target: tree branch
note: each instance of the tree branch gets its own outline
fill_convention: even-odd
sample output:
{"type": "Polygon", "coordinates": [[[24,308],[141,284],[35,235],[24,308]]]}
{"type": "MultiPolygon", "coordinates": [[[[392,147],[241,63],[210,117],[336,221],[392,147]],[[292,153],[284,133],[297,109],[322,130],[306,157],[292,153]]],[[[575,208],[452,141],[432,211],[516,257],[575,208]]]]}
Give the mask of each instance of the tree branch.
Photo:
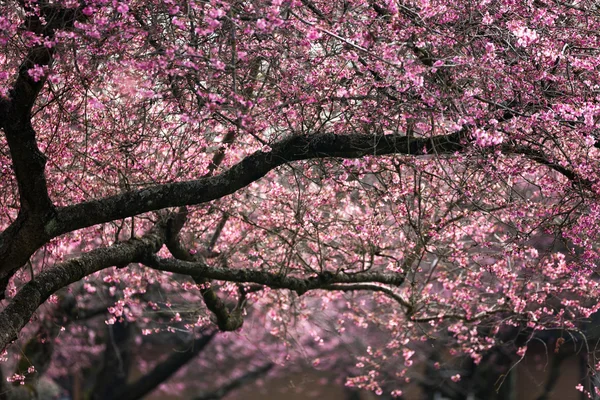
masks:
{"type": "Polygon", "coordinates": [[[0,234],[0,299],[4,299],[4,291],[13,273],[19,268],[24,265],[33,253],[51,238],[43,230],[39,223],[40,221],[34,218],[29,218],[25,213],[20,213],[15,221],[0,234]]]}
{"type": "Polygon", "coordinates": [[[20,195],[21,212],[43,215],[51,211],[53,206],[48,194],[44,171],[46,158],[38,148],[34,130],[31,123],[31,110],[45,81],[45,78],[34,79],[29,74],[29,70],[35,67],[46,67],[50,65],[52,58],[52,50],[41,45],[30,50],[20,67],[18,77],[9,94],[10,99],[4,119],[1,123],[9,146],[13,169],[15,173],[20,195]]]}
{"type": "Polygon", "coordinates": [[[348,291],[368,291],[379,292],[384,294],[392,299],[401,305],[406,308],[406,313],[411,315],[413,311],[413,308],[411,304],[401,296],[395,293],[391,288],[377,285],[373,284],[368,284],[358,283],[356,284],[344,284],[346,285],[335,284],[323,287],[323,289],[327,290],[348,291]]]}
{"type": "Polygon", "coordinates": [[[324,289],[334,284],[371,283],[375,282],[389,285],[400,286],[404,281],[404,276],[399,274],[366,272],[352,274],[350,275],[344,274],[322,273],[315,277],[301,278],[277,274],[271,272],[247,269],[235,269],[209,266],[202,261],[190,262],[173,259],[160,258],[153,254],[148,254],[143,263],[154,269],[210,279],[242,283],[255,283],[268,286],[273,288],[294,290],[299,296],[310,290],[324,289]]]}
{"type": "Polygon", "coordinates": [[[341,158],[359,158],[369,155],[384,155],[397,154],[414,155],[437,154],[451,154],[465,149],[466,132],[461,131],[448,135],[442,135],[429,138],[412,138],[400,135],[368,135],[360,134],[338,135],[326,133],[320,133],[309,136],[294,136],[272,145],[272,150],[268,152],[257,151],[221,174],[196,180],[163,184],[58,209],[56,219],[45,226],[47,231],[53,237],[70,231],[163,208],[202,204],[231,194],[259,179],[277,167],[293,161],[336,157],[341,158]]]}
{"type": "Polygon", "coordinates": [[[157,252],[163,244],[165,239],[165,227],[162,221],[141,238],[135,238],[106,247],[95,249],[81,256],[56,265],[51,268],[40,273],[36,278],[25,284],[12,300],[10,304],[0,313],[0,349],[4,349],[8,344],[17,338],[17,334],[29,321],[36,309],[58,290],[91,274],[109,267],[141,261],[147,253],[157,252]]]}
{"type": "Polygon", "coordinates": [[[520,154],[533,161],[541,165],[543,165],[559,173],[567,178],[574,184],[579,184],[583,188],[590,191],[593,187],[593,182],[581,176],[575,172],[549,159],[540,151],[524,146],[516,146],[508,144],[502,146],[503,153],[512,154],[520,154]]]}
{"type": "MultiPolygon", "coordinates": [[[[0,121],[0,126],[5,132],[19,189],[21,204],[21,212],[30,212],[41,215],[52,212],[53,206],[48,194],[44,171],[46,158],[38,148],[34,130],[31,123],[31,111],[47,79],[47,70],[43,71],[41,75],[29,73],[32,69],[39,68],[48,69],[52,63],[54,48],[40,45],[30,49],[19,68],[17,78],[10,91],[8,103],[1,106],[4,110],[0,111],[4,117],[0,121]]],[[[85,17],[79,8],[71,9],[58,6],[44,2],[37,4],[37,9],[25,1],[22,5],[28,15],[24,24],[29,31],[41,37],[53,38],[56,29],[72,29],[75,21],[85,17]]]]}
{"type": "MultiPolygon", "coordinates": [[[[40,76],[30,75],[29,71],[35,68],[49,68],[52,62],[54,49],[41,45],[30,49],[19,67],[18,75],[9,93],[9,100],[0,100],[0,127],[4,132],[9,148],[13,168],[18,186],[20,199],[20,209],[18,218],[9,228],[0,234],[0,298],[4,298],[3,292],[13,272],[24,264],[35,250],[51,239],[44,231],[44,224],[54,216],[54,207],[48,193],[45,172],[46,156],[39,150],[31,120],[31,111],[46,81],[46,70],[40,76]]],[[[80,9],[63,8],[46,2],[33,6],[27,2],[22,2],[21,6],[28,12],[24,25],[29,31],[41,37],[52,38],[56,29],[71,29],[75,21],[86,18],[80,9]]]]}

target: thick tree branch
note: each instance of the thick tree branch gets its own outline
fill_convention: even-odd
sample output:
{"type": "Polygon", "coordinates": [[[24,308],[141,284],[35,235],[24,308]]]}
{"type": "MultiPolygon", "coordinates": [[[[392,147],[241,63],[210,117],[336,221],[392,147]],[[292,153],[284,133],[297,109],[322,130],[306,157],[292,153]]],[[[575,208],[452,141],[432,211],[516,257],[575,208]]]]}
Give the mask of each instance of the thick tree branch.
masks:
{"type": "Polygon", "coordinates": [[[119,388],[111,398],[115,400],[137,400],[142,398],[168,379],[180,369],[205,349],[217,333],[217,331],[213,331],[194,340],[186,351],[175,351],[165,360],[156,365],[152,371],[132,383],[119,388]]]}
{"type": "Polygon", "coordinates": [[[314,277],[304,278],[282,275],[265,271],[246,269],[235,269],[209,266],[202,261],[190,262],[173,259],[160,258],[153,254],[148,254],[143,263],[155,269],[159,270],[218,280],[241,283],[255,283],[278,289],[288,289],[294,291],[300,296],[310,290],[324,289],[336,284],[369,283],[379,283],[400,286],[404,281],[404,276],[399,274],[367,272],[351,274],[342,274],[324,273],[314,277]]]}
{"type": "Polygon", "coordinates": [[[60,289],[85,277],[97,271],[117,265],[122,265],[142,260],[149,253],[157,252],[163,244],[165,239],[164,223],[161,222],[141,238],[135,238],[125,242],[117,243],[111,246],[95,249],[77,258],[66,261],[40,273],[36,278],[24,285],[11,302],[0,314],[0,350],[4,348],[17,337],[18,332],[26,325],[37,308],[51,295],[60,289]]]}
{"type": "Polygon", "coordinates": [[[10,99],[5,118],[1,123],[5,133],[20,194],[21,212],[43,215],[49,213],[52,209],[52,203],[49,197],[44,172],[46,159],[37,146],[35,132],[31,124],[31,110],[46,79],[42,78],[34,79],[29,73],[30,69],[48,67],[52,59],[52,50],[40,45],[30,51],[21,65],[17,79],[10,93],[10,99]]]}
{"type": "Polygon", "coordinates": [[[586,190],[591,190],[593,187],[593,182],[581,176],[575,172],[563,166],[556,162],[551,161],[549,158],[540,151],[524,146],[518,146],[507,144],[502,146],[502,150],[507,154],[520,154],[524,156],[528,159],[537,163],[545,166],[559,173],[565,177],[575,185],[579,185],[586,190]]]}
{"type": "Polygon", "coordinates": [[[58,214],[55,220],[46,226],[47,233],[54,237],[66,232],[163,208],[202,204],[229,195],[259,179],[277,167],[293,161],[334,157],[343,158],[358,158],[370,155],[402,154],[406,155],[451,154],[465,149],[466,134],[462,130],[453,134],[437,136],[430,138],[414,138],[398,135],[370,135],[358,134],[340,135],[321,133],[310,136],[295,136],[274,144],[269,152],[257,151],[221,174],[196,180],[159,185],[58,209],[58,214]]]}
{"type": "MultiPolygon", "coordinates": [[[[47,73],[53,59],[54,48],[40,45],[30,49],[20,66],[16,80],[9,94],[9,102],[1,106],[4,110],[0,111],[4,118],[0,119],[0,126],[4,130],[10,150],[11,158],[19,189],[21,204],[21,212],[30,212],[38,215],[47,214],[52,211],[53,206],[48,194],[44,171],[46,159],[37,146],[35,134],[31,121],[31,112],[37,98],[46,81],[47,73]]],[[[56,29],[72,29],[75,21],[86,18],[78,8],[65,8],[45,2],[41,2],[34,7],[27,2],[23,2],[22,6],[28,14],[24,25],[30,32],[42,37],[52,38],[56,29]]]]}
{"type": "Polygon", "coordinates": [[[31,255],[46,242],[51,239],[43,230],[36,218],[30,218],[22,212],[13,223],[0,234],[0,299],[4,299],[4,289],[13,273],[20,267],[25,264],[31,255]]]}
{"type": "MultiPolygon", "coordinates": [[[[31,254],[51,238],[43,231],[44,224],[54,216],[54,207],[48,193],[45,172],[46,158],[37,146],[36,133],[32,125],[31,116],[32,109],[46,81],[47,70],[52,63],[54,49],[40,45],[30,49],[20,66],[16,79],[10,91],[8,100],[0,100],[0,127],[4,132],[9,148],[13,168],[18,186],[20,199],[20,210],[18,219],[4,232],[0,236],[0,293],[4,292],[5,287],[13,272],[27,261],[31,254]]],[[[22,2],[21,6],[27,11],[28,15],[24,23],[25,28],[41,37],[53,38],[56,29],[72,29],[74,22],[85,18],[80,10],[65,8],[44,2],[37,4],[22,2]]]]}

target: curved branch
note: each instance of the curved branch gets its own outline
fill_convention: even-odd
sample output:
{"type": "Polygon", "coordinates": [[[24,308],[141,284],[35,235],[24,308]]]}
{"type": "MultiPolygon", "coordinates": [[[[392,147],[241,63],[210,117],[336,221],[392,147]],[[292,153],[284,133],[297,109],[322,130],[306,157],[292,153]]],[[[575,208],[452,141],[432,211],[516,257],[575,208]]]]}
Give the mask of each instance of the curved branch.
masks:
{"type": "Polygon", "coordinates": [[[0,299],[4,299],[4,291],[14,271],[26,263],[30,256],[45,243],[51,239],[43,230],[38,219],[30,218],[25,213],[20,213],[15,221],[8,226],[4,231],[0,233],[0,299]]]}
{"type": "Polygon", "coordinates": [[[18,77],[9,94],[10,98],[4,120],[0,122],[6,137],[19,190],[21,207],[21,212],[30,212],[34,214],[46,214],[52,210],[53,206],[48,194],[47,186],[44,171],[46,159],[42,152],[38,149],[34,130],[31,123],[31,110],[45,81],[44,77],[36,79],[29,75],[29,71],[35,67],[48,67],[52,60],[52,50],[42,46],[38,46],[29,52],[20,67],[18,77]]]}
{"type": "MultiPolygon", "coordinates": [[[[46,158],[38,148],[34,130],[31,123],[31,111],[46,81],[48,69],[52,65],[54,48],[40,45],[30,49],[20,66],[17,77],[9,93],[9,100],[7,104],[2,105],[0,112],[5,117],[0,120],[0,125],[4,130],[9,147],[21,199],[21,211],[29,211],[38,214],[47,214],[52,211],[53,205],[48,194],[44,171],[46,158]],[[45,69],[40,76],[29,72],[36,68],[45,69]]],[[[28,15],[24,24],[29,31],[43,37],[53,38],[56,29],[72,29],[76,20],[86,19],[84,15],[79,8],[67,8],[43,2],[35,7],[25,1],[22,5],[28,15]]]]}
{"type": "MultiPolygon", "coordinates": [[[[3,292],[12,274],[15,270],[23,265],[35,250],[51,239],[44,231],[44,224],[54,217],[54,206],[48,193],[45,171],[46,157],[38,148],[35,131],[32,125],[32,109],[46,81],[47,70],[43,70],[42,77],[29,72],[36,68],[48,69],[52,64],[54,49],[40,45],[30,49],[21,63],[17,76],[9,92],[9,100],[0,99],[0,127],[4,132],[9,148],[12,165],[19,191],[20,207],[18,219],[0,236],[0,298],[4,298],[3,292]]],[[[65,8],[44,2],[34,6],[24,1],[21,6],[28,12],[24,25],[28,30],[40,36],[52,38],[56,29],[71,29],[76,21],[85,17],[79,8],[65,8]]]]}
{"type": "Polygon", "coordinates": [[[390,288],[373,284],[368,284],[358,283],[356,284],[348,284],[344,285],[336,284],[323,287],[322,289],[328,290],[345,291],[368,291],[379,292],[384,294],[392,299],[401,305],[406,308],[407,314],[412,314],[413,308],[411,304],[401,296],[397,294],[390,288]]]}
{"type": "Polygon", "coordinates": [[[508,144],[502,146],[502,150],[506,153],[511,154],[520,154],[533,161],[539,164],[547,167],[561,174],[574,184],[579,184],[583,188],[587,190],[592,190],[593,186],[593,182],[581,176],[574,171],[563,166],[556,162],[553,162],[540,151],[524,146],[516,146],[508,144]]]}
{"type": "Polygon", "coordinates": [[[404,276],[399,274],[366,272],[348,275],[344,274],[322,273],[315,277],[301,278],[277,274],[265,271],[246,269],[235,269],[209,266],[202,261],[190,262],[173,259],[166,259],[160,258],[153,254],[148,254],[143,263],[154,269],[210,279],[241,283],[255,283],[279,289],[288,289],[294,291],[300,296],[310,290],[325,289],[335,284],[370,283],[379,283],[400,286],[404,281],[404,276]]]}
{"type": "Polygon", "coordinates": [[[12,300],[10,304],[0,313],[0,349],[4,349],[9,343],[16,339],[19,331],[27,324],[37,308],[49,298],[55,292],[64,287],[100,270],[117,265],[125,265],[132,262],[138,262],[145,257],[147,253],[157,252],[165,241],[164,224],[160,223],[141,238],[136,238],[107,247],[95,249],[81,256],[56,265],[51,268],[40,273],[36,278],[25,284],[12,300]]]}
{"type": "Polygon", "coordinates": [[[231,194],[258,180],[277,167],[293,161],[336,157],[341,158],[359,158],[369,155],[379,155],[402,154],[407,155],[452,154],[465,149],[466,134],[463,130],[452,134],[436,136],[429,138],[417,138],[400,135],[368,135],[360,134],[338,135],[326,133],[320,133],[309,136],[294,136],[272,145],[271,151],[257,151],[219,175],[205,177],[195,180],[158,185],[113,196],[61,208],[57,210],[57,217],[46,226],[46,232],[53,237],[74,230],[165,208],[202,204],[231,194]]]}

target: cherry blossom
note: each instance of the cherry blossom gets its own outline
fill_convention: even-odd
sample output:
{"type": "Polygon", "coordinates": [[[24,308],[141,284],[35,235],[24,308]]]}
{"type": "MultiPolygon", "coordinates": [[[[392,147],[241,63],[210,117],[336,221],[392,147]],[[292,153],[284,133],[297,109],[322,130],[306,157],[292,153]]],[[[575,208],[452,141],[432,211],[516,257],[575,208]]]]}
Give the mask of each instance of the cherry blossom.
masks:
{"type": "MultiPolygon", "coordinates": [[[[430,361],[441,374],[447,370],[424,349],[434,337],[445,351],[481,366],[500,346],[507,346],[514,362],[527,355],[528,342],[548,332],[578,333],[600,308],[597,266],[600,260],[599,80],[600,20],[595,2],[445,1],[210,0],[206,1],[7,0],[0,5],[0,290],[0,337],[12,383],[41,379],[51,362],[57,378],[93,364],[102,355],[118,360],[130,348],[154,348],[162,334],[186,344],[213,345],[213,357],[239,366],[259,352],[238,351],[244,342],[263,343],[271,359],[257,357],[250,369],[234,369],[238,377],[302,359],[320,369],[339,364],[347,385],[400,397],[416,366],[430,361]],[[32,340],[42,345],[36,364],[20,365],[20,349],[32,340]],[[372,333],[351,355],[341,350],[367,329],[372,333]],[[515,329],[524,332],[516,345],[505,338],[515,329]],[[120,348],[108,348],[109,335],[121,337],[120,348]],[[303,354],[293,344],[310,348],[303,354]]],[[[449,380],[458,385],[469,378],[454,371],[449,380]]],[[[124,386],[97,383],[108,391],[124,386]]],[[[227,385],[223,376],[212,381],[227,385]]]]}

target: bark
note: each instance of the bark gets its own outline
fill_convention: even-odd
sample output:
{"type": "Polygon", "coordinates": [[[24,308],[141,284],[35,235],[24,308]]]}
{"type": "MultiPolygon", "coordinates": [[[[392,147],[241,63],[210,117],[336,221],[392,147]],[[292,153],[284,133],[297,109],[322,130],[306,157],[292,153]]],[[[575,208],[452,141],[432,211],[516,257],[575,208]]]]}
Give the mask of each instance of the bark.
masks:
{"type": "Polygon", "coordinates": [[[32,49],[27,55],[25,61],[21,64],[18,77],[10,94],[11,100],[7,111],[6,118],[2,124],[8,144],[20,195],[21,212],[40,216],[51,211],[53,206],[48,194],[44,171],[46,159],[37,146],[35,132],[31,124],[31,109],[43,85],[43,80],[35,81],[28,75],[28,70],[36,66],[48,66],[52,59],[52,50],[40,45],[32,49]]]}
{"type": "Polygon", "coordinates": [[[147,253],[157,252],[163,244],[165,239],[165,233],[164,224],[160,223],[141,238],[136,238],[107,247],[98,248],[79,257],[56,265],[40,273],[37,277],[26,284],[16,295],[9,304],[0,314],[0,349],[4,349],[8,344],[17,338],[17,334],[29,321],[36,309],[47,300],[49,296],[64,287],[100,270],[117,265],[125,265],[132,262],[138,262],[145,258],[147,253]]]}
{"type": "Polygon", "coordinates": [[[125,192],[117,195],[65,207],[58,209],[56,218],[45,227],[52,237],[74,230],[165,208],[202,204],[231,194],[258,180],[277,167],[293,161],[336,157],[341,158],[359,158],[369,155],[379,156],[394,154],[416,155],[435,154],[452,154],[465,149],[465,132],[461,131],[453,134],[436,136],[431,138],[411,138],[400,135],[373,135],[357,134],[339,135],[324,133],[307,136],[294,136],[272,145],[272,150],[268,152],[258,151],[247,157],[223,173],[190,181],[177,182],[148,187],[144,189],[125,192]]]}
{"type": "MultiPolygon", "coordinates": [[[[404,282],[404,278],[401,274],[362,272],[349,275],[343,274],[323,273],[315,277],[301,278],[264,271],[247,269],[235,269],[209,266],[202,261],[190,262],[173,259],[166,259],[150,254],[143,262],[154,269],[210,279],[242,283],[255,283],[278,289],[289,289],[301,295],[310,290],[325,289],[335,284],[378,283],[399,286],[404,282]]],[[[344,290],[341,285],[337,290],[344,290]]]]}
{"type": "MultiPolygon", "coordinates": [[[[36,135],[31,122],[31,111],[46,80],[45,76],[37,80],[30,76],[28,71],[36,66],[44,68],[52,64],[53,50],[41,45],[32,48],[21,63],[16,80],[9,92],[9,100],[0,102],[0,127],[4,132],[8,145],[19,191],[20,203],[19,217],[0,236],[0,293],[2,293],[14,271],[23,265],[33,253],[51,238],[44,229],[44,225],[54,217],[54,206],[48,194],[45,173],[46,156],[37,147],[36,135]]],[[[67,30],[72,29],[75,21],[86,19],[79,8],[64,8],[45,2],[37,4],[41,18],[28,2],[21,4],[28,13],[23,26],[39,35],[52,38],[56,29],[67,30]]]]}

